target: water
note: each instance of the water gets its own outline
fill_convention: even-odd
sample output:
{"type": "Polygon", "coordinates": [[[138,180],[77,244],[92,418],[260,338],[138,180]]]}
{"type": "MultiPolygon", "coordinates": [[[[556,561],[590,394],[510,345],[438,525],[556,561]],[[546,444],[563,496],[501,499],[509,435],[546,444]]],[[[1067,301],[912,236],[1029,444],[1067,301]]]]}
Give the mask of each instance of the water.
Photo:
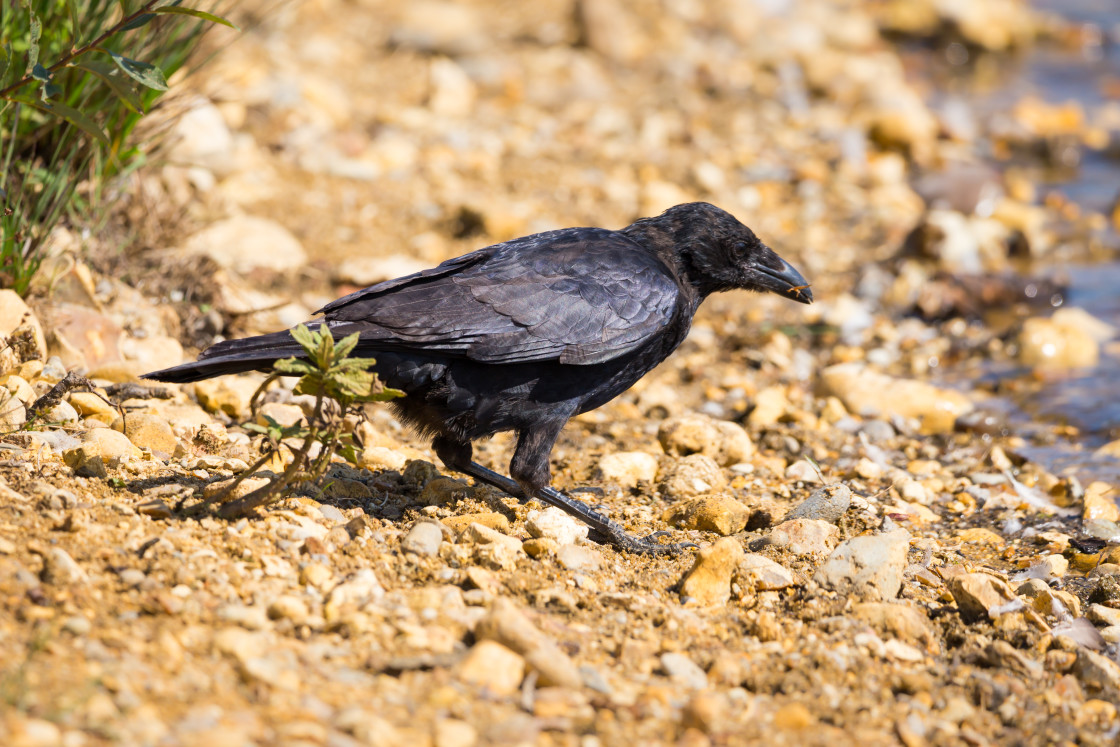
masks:
{"type": "MultiPolygon", "coordinates": [[[[1068,159],[1065,167],[1037,164],[1029,168],[1041,195],[1055,190],[1085,210],[1110,215],[1120,196],[1120,4],[1115,0],[1034,0],[1033,5],[1039,10],[1061,16],[1081,25],[1081,48],[1042,44],[1023,57],[968,61],[968,53],[960,44],[941,50],[941,63],[931,73],[938,85],[932,103],[943,106],[948,99],[963,100],[977,121],[993,124],[1022,97],[1030,94],[1054,105],[1076,100],[1090,123],[1098,122],[1102,113],[1113,111],[1108,124],[1113,144],[1101,152],[1075,146],[1058,161],[1068,159]]],[[[1025,456],[1043,464],[1056,474],[1074,474],[1084,482],[1100,479],[1120,485],[1120,459],[1093,455],[1094,450],[1108,441],[1120,439],[1120,338],[1103,346],[1100,364],[1091,370],[1045,380],[1041,384],[1012,387],[1017,393],[990,403],[991,409],[1001,411],[1016,432],[1031,433],[1031,425],[1040,421],[1073,426],[1075,434],[1046,445],[1033,445],[1022,450],[1025,456]]],[[[1065,303],[1083,309],[1120,330],[1120,260],[1098,264],[1060,268],[1071,279],[1065,303]]],[[[1120,246],[1116,228],[1110,228],[1104,239],[1110,246],[1120,246]]],[[[1023,375],[1023,371],[1004,373],[1013,378],[1023,375]]],[[[1035,267],[1040,275],[1051,268],[1035,267]]]]}

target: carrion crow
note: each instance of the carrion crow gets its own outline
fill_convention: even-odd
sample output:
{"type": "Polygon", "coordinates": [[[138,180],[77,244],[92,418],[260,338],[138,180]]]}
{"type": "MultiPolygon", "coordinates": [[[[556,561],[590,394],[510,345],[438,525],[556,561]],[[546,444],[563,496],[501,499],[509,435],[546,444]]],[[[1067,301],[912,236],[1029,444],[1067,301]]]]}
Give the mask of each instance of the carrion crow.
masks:
{"type": "MultiPolygon", "coordinates": [[[[598,407],[622,393],[674,351],[686,337],[699,304],[711,293],[736,289],[773,292],[806,304],[813,299],[805,278],[732,215],[706,202],[673,206],[658,217],[640,219],[623,229],[571,228],[545,232],[486,247],[412,275],[374,285],[334,301],[316,312],[335,338],[360,333],[354,355],[376,357],[375,371],[386,384],[407,394],[390,404],[404,421],[429,437],[443,464],[524,501],[535,497],[589,523],[595,538],[632,552],[673,552],[692,544],[660,544],[661,531],[640,539],[585,504],[551,488],[549,458],[556,439],[570,417],[598,407]],[[517,442],[507,478],[472,461],[472,442],[502,431],[516,431],[517,442]]],[[[201,353],[198,361],[147,374],[144,378],[180,383],[251,370],[269,371],[274,361],[303,353],[287,330],[255,337],[219,342],[201,353]]]]}

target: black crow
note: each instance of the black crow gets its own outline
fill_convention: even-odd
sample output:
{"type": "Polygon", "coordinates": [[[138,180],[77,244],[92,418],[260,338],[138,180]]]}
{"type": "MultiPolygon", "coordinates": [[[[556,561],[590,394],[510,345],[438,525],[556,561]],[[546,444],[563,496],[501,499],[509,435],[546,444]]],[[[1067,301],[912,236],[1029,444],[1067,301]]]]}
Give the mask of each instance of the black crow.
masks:
{"type": "MultiPolygon", "coordinates": [[[[316,311],[336,339],[357,332],[361,336],[354,355],[376,357],[375,371],[386,384],[407,394],[391,404],[404,421],[432,438],[433,448],[445,465],[525,501],[533,497],[576,516],[593,527],[594,538],[633,552],[674,552],[685,546],[658,543],[662,531],[640,539],[627,534],[620,525],[550,486],[549,453],[569,418],[600,406],[618,396],[672,353],[685,339],[699,304],[712,292],[740,289],[774,292],[805,304],[813,300],[806,279],[730,214],[705,202],[673,206],[658,217],[641,219],[620,230],[573,228],[550,231],[493,245],[447,261],[434,268],[359,290],[316,311]],[[472,461],[472,442],[502,431],[517,432],[509,479],[472,461]]],[[[145,378],[168,382],[187,382],[249,370],[269,371],[274,361],[303,352],[287,330],[255,337],[221,342],[202,352],[198,361],[147,374],[145,378]]]]}

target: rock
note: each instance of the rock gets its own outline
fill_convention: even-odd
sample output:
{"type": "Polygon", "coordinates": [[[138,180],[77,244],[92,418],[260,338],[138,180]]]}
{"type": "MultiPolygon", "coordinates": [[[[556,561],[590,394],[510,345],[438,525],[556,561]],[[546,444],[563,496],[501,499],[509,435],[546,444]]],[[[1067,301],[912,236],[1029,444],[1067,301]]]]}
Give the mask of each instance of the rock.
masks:
{"type": "Polygon", "coordinates": [[[16,350],[19,361],[36,358],[44,360],[47,356],[47,345],[42,326],[35,314],[15,291],[10,289],[0,289],[0,336],[8,340],[10,346],[13,336],[17,339],[16,350]],[[26,339],[25,343],[18,342],[19,339],[26,339]]]}
{"type": "Polygon", "coordinates": [[[234,139],[218,107],[202,97],[197,97],[191,101],[187,110],[177,115],[172,132],[168,160],[176,165],[201,167],[222,175],[230,173],[234,162],[234,139]]]}
{"type": "Polygon", "coordinates": [[[554,641],[537,629],[517,606],[507,598],[499,597],[494,602],[488,615],[478,623],[475,632],[476,639],[488,639],[496,641],[525,657],[527,665],[538,672],[539,678],[538,684],[543,687],[554,686],[558,687],[579,688],[582,684],[582,678],[574,662],[554,641]]]}
{"type": "Polygon", "coordinates": [[[437,477],[428,481],[421,490],[418,500],[420,504],[437,506],[449,504],[473,496],[476,489],[462,481],[448,477],[437,477]]]}
{"type": "Polygon", "coordinates": [[[442,117],[461,118],[468,116],[473,109],[477,95],[477,89],[470,77],[460,66],[450,59],[443,57],[436,57],[429,62],[429,96],[428,105],[432,112],[442,117]]]}
{"type": "Polygon", "coordinates": [[[210,257],[222,267],[244,275],[260,269],[276,272],[286,272],[295,270],[307,264],[307,256],[299,240],[280,224],[268,219],[246,215],[238,215],[212,224],[187,239],[182,248],[185,254],[202,254],[210,257]]]}
{"type": "Polygon", "coordinates": [[[25,404],[8,390],[0,387],[0,427],[11,430],[24,424],[27,419],[27,412],[25,404]]]}
{"type": "Polygon", "coordinates": [[[728,466],[746,461],[755,451],[749,436],[741,426],[728,421],[717,420],[696,412],[666,419],[659,428],[658,438],[665,452],[673,456],[684,456],[702,454],[715,460],[719,465],[728,466]]]}
{"type": "Polygon", "coordinates": [[[744,552],[738,539],[727,537],[699,551],[693,566],[683,578],[680,588],[682,597],[695,599],[702,606],[725,604],[730,599],[730,586],[733,575],[744,558],[744,552]]]}
{"type": "Polygon", "coordinates": [[[79,416],[76,410],[67,401],[62,401],[48,411],[45,416],[45,422],[55,424],[72,423],[77,421],[79,416]]]}
{"type": "Polygon", "coordinates": [[[442,523],[456,533],[464,533],[474,523],[497,531],[506,535],[511,528],[509,520],[502,514],[494,512],[481,513],[465,514],[452,516],[444,519],[442,523]]]}
{"type": "Polygon", "coordinates": [[[854,617],[865,622],[882,635],[889,635],[910,643],[920,645],[932,653],[936,653],[939,647],[937,634],[924,611],[908,603],[890,602],[867,602],[853,606],[854,617]]]}
{"type": "Polygon", "coordinates": [[[358,460],[358,466],[373,471],[389,470],[398,471],[402,470],[408,462],[407,456],[399,452],[383,446],[370,446],[363,449],[358,460]]]}
{"type": "Polygon", "coordinates": [[[401,541],[401,547],[404,552],[424,556],[436,556],[443,541],[443,531],[439,524],[431,521],[417,521],[401,541]]]}
{"type": "Polygon", "coordinates": [[[373,498],[373,491],[361,481],[353,479],[340,477],[331,477],[324,486],[323,494],[329,499],[339,501],[356,501],[361,502],[373,498]]]}
{"type": "Polygon", "coordinates": [[[481,13],[472,7],[445,0],[423,0],[403,6],[401,16],[395,25],[389,41],[394,46],[423,53],[456,56],[482,51],[491,43],[491,36],[485,31],[487,27],[481,13]]]}
{"type": "Polygon", "coordinates": [[[785,472],[785,478],[789,481],[793,482],[812,483],[820,483],[822,481],[819,469],[807,460],[799,460],[788,466],[785,472]]]}
{"type": "Polygon", "coordinates": [[[485,566],[498,569],[510,570],[516,567],[517,563],[525,555],[521,541],[495,530],[477,523],[472,523],[463,534],[468,541],[476,544],[474,555],[476,561],[485,566]]]}
{"type": "Polygon", "coordinates": [[[332,589],[327,596],[324,605],[324,617],[329,621],[336,621],[341,619],[343,612],[349,609],[355,609],[359,610],[369,603],[377,601],[384,597],[385,592],[373,570],[364,568],[353,573],[332,589]]]}
{"type": "Polygon", "coordinates": [[[498,642],[491,640],[481,640],[473,646],[456,668],[456,675],[460,681],[489,691],[495,695],[506,696],[514,694],[519,688],[525,672],[525,661],[523,657],[498,642]]]}
{"type": "Polygon", "coordinates": [[[801,581],[793,572],[765,556],[752,553],[748,553],[743,556],[738,568],[736,577],[740,585],[762,591],[778,590],[800,585],[801,581]]]}
{"type": "Polygon", "coordinates": [[[274,620],[289,620],[298,625],[306,621],[310,613],[307,603],[302,598],[288,594],[277,596],[267,607],[266,612],[269,619],[274,620]]]}
{"type": "Polygon", "coordinates": [[[822,555],[832,551],[838,541],[839,531],[836,526],[827,522],[813,519],[794,519],[782,523],[773,528],[766,538],[766,543],[786,550],[796,555],[822,555]]]}
{"type": "Polygon", "coordinates": [[[538,558],[555,553],[559,548],[559,544],[554,540],[546,538],[530,538],[524,542],[522,546],[527,555],[533,558],[538,558]]]}
{"type": "Polygon", "coordinates": [[[1112,486],[1104,482],[1096,481],[1086,486],[1083,501],[1082,518],[1087,521],[1094,520],[1101,520],[1113,522],[1120,522],[1120,507],[1116,504],[1117,493],[1112,486]]]}
{"type": "Polygon", "coordinates": [[[598,463],[598,476],[603,482],[615,483],[623,487],[632,488],[641,483],[652,483],[656,478],[658,467],[658,459],[652,455],[642,452],[619,452],[605,455],[598,463]]]}
{"type": "Polygon", "coordinates": [[[542,510],[529,510],[524,527],[533,538],[549,538],[554,540],[560,545],[568,545],[587,538],[589,533],[589,527],[558,508],[550,506],[542,510]]]}
{"type": "MultiPolygon", "coordinates": [[[[127,336],[121,338],[118,345],[121,359],[125,369],[133,378],[151,371],[172,367],[183,362],[184,356],[182,345],[178,340],[162,335],[151,335],[141,339],[127,336]]],[[[102,366],[91,366],[91,377],[98,378],[97,374],[102,370],[102,366]]]]}
{"type": "Polygon", "coordinates": [[[433,731],[433,747],[474,747],[478,742],[479,737],[477,729],[466,721],[453,718],[438,718],[435,723],[433,731]]]}
{"type": "Polygon", "coordinates": [[[680,528],[714,532],[723,536],[727,536],[743,531],[750,516],[750,510],[737,500],[726,494],[716,494],[703,496],[673,505],[662,514],[662,520],[680,528]]]}
{"type": "Polygon", "coordinates": [[[895,598],[900,590],[906,565],[910,536],[906,529],[897,529],[882,534],[856,536],[842,543],[829,557],[816,576],[819,583],[837,590],[850,586],[863,596],[875,599],[889,600],[895,598]]]}
{"type": "Polygon", "coordinates": [[[282,426],[287,427],[299,424],[304,418],[304,411],[300,406],[293,404],[288,404],[277,402],[267,402],[260,406],[256,414],[255,422],[259,425],[266,426],[269,418],[282,426]]]}
{"type": "Polygon", "coordinates": [[[83,443],[76,447],[68,449],[63,452],[63,461],[79,476],[101,478],[107,478],[106,466],[99,447],[96,443],[83,443]]]}
{"type": "Polygon", "coordinates": [[[136,506],[137,513],[156,519],[169,519],[173,514],[171,509],[162,499],[154,499],[136,506]]]}
{"type": "Polygon", "coordinates": [[[688,690],[700,690],[708,687],[708,678],[706,673],[684,653],[669,652],[661,655],[660,660],[662,670],[676,684],[688,690]]]}
{"type": "Polygon", "coordinates": [[[668,497],[676,500],[716,492],[726,487],[726,478],[716,461],[709,456],[701,454],[693,454],[674,461],[662,477],[660,491],[668,497]]]}
{"type": "MultiPolygon", "coordinates": [[[[1066,591],[1050,587],[1048,583],[1040,578],[1031,578],[1016,589],[1018,596],[1030,601],[1030,606],[1036,611],[1043,615],[1056,617],[1061,619],[1071,614],[1075,617],[1079,617],[1081,612],[1081,602],[1077,597],[1066,591]]],[[[1044,575],[1049,578],[1049,573],[1044,575]]]]}
{"type": "Polygon", "coordinates": [[[332,279],[337,283],[346,283],[362,287],[405,276],[429,269],[429,264],[407,255],[390,255],[382,257],[361,256],[349,257],[340,262],[332,273],[332,279]]]}
{"type": "Polygon", "coordinates": [[[82,417],[93,417],[107,424],[111,423],[119,417],[117,409],[99,395],[92,392],[73,392],[67,397],[70,403],[82,417]]]}
{"type": "Polygon", "coordinates": [[[1072,673],[1091,691],[1099,691],[1106,690],[1114,692],[1120,688],[1120,666],[1107,657],[1089,650],[1083,647],[1079,647],[1076,652],[1076,659],[1073,664],[1072,673]]]}
{"type": "Polygon", "coordinates": [[[115,467],[123,460],[127,458],[138,458],[141,454],[140,450],[121,432],[107,428],[94,428],[82,434],[82,443],[94,445],[98,448],[100,454],[108,466],[115,467]]]}
{"type": "Polygon", "coordinates": [[[222,412],[234,419],[243,419],[249,415],[250,403],[253,395],[261,383],[253,378],[224,376],[217,378],[193,383],[194,393],[200,405],[210,413],[222,412]]]}
{"type": "Polygon", "coordinates": [[[778,385],[764,388],[753,399],[754,408],[748,416],[748,423],[753,426],[769,426],[777,423],[790,406],[785,387],[778,385]]]}
{"type": "Polygon", "coordinates": [[[1090,605],[1086,617],[1092,622],[1103,627],[1114,626],[1120,626],[1120,609],[1109,607],[1095,603],[1090,605]]]}
{"type": "Polygon", "coordinates": [[[967,622],[974,622],[995,618],[1005,608],[1019,600],[1005,581],[984,573],[967,573],[954,576],[948,580],[948,587],[956,602],[962,618],[967,622]]]}
{"type": "Polygon", "coordinates": [[[851,503],[851,490],[843,484],[834,484],[825,486],[813,491],[807,499],[792,509],[786,516],[784,521],[789,521],[793,519],[808,519],[824,521],[835,524],[846,513],[851,503]]]}
{"type": "Polygon", "coordinates": [[[562,544],[557,547],[555,554],[558,563],[567,570],[575,572],[592,572],[600,569],[603,559],[600,552],[590,547],[572,544],[562,544]]]}
{"type": "Polygon", "coordinates": [[[1025,365],[1038,369],[1064,369],[1087,368],[1096,366],[1100,357],[1100,345],[1087,330],[1076,324],[1064,323],[1059,319],[1035,317],[1025,320],[1019,338],[1019,360],[1025,365]]]}
{"type": "MultiPolygon", "coordinates": [[[[224,503],[239,500],[255,490],[264,487],[272,481],[263,477],[246,477],[228,494],[220,500],[224,503]]],[[[235,478],[231,478],[207,484],[203,491],[203,497],[208,501],[216,500],[218,496],[232,484],[235,478]]]]}
{"type": "Polygon", "coordinates": [[[14,396],[26,406],[34,403],[37,398],[37,394],[28,381],[19,375],[13,374],[10,374],[0,377],[0,385],[14,396]]]}
{"type": "Polygon", "coordinates": [[[66,586],[66,585],[83,584],[88,582],[88,576],[82,568],[65,550],[56,547],[49,550],[43,557],[43,567],[41,573],[41,578],[44,583],[66,586]]]}
{"type": "Polygon", "coordinates": [[[895,378],[875,372],[860,363],[841,363],[825,369],[821,375],[826,393],[838,397],[850,411],[863,417],[874,417],[891,414],[920,420],[922,433],[952,433],[956,417],[974,409],[968,396],[953,390],[943,389],[915,380],[895,378]]]}
{"type": "Polygon", "coordinates": [[[112,424],[112,428],[119,432],[123,432],[132,444],[136,447],[149,450],[154,456],[163,459],[169,458],[175,454],[178,442],[170,425],[167,420],[157,415],[142,413],[130,413],[124,418],[119,418],[112,424]]]}

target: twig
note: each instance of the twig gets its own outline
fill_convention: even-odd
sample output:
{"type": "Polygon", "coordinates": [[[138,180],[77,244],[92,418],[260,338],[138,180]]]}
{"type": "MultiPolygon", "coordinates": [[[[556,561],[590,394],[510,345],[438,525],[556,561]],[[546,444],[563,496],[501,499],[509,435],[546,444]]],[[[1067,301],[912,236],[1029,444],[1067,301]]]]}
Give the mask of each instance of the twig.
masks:
{"type": "MultiPolygon", "coordinates": [[[[125,17],[115,25],[98,37],[81,48],[73,49],[58,61],[50,66],[47,71],[52,74],[63,68],[76,58],[93,50],[98,47],[111,36],[124,30],[124,27],[150,11],[160,0],[150,0],[135,12],[125,17]]],[[[30,75],[0,90],[0,98],[8,98],[10,94],[36,79],[30,75]]]]}

